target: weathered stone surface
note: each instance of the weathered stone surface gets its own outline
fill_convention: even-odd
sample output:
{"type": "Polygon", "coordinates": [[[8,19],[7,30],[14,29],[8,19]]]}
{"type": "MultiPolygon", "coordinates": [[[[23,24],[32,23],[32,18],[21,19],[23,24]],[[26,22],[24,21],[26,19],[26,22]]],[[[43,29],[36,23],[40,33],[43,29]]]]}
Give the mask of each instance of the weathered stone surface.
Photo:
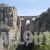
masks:
{"type": "MultiPolygon", "coordinates": [[[[2,31],[6,32],[7,29],[9,29],[7,33],[8,35],[8,39],[9,45],[8,43],[8,48],[9,50],[11,46],[16,45],[17,45],[20,35],[21,27],[21,22],[20,17],[17,16],[17,11],[15,7],[12,7],[6,4],[0,4],[0,27],[3,25],[2,31]],[[6,26],[6,31],[5,29],[6,26]],[[3,30],[3,28],[4,28],[4,29],[3,30]]],[[[1,28],[0,30],[1,32],[1,28]]],[[[5,44],[4,46],[6,46],[5,44]]],[[[3,44],[4,44],[4,43],[3,42],[3,44]]]]}

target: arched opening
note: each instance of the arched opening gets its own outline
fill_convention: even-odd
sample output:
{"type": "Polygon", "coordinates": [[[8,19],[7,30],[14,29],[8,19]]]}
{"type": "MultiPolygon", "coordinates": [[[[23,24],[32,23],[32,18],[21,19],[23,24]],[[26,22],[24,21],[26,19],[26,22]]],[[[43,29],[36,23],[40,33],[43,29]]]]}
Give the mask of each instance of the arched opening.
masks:
{"type": "Polygon", "coordinates": [[[27,20],[26,22],[26,26],[27,28],[25,29],[29,30],[30,28],[30,20],[27,20]]]}
{"type": "Polygon", "coordinates": [[[30,25],[30,20],[27,20],[26,23],[26,27],[29,23],[30,25]]]}
{"type": "Polygon", "coordinates": [[[21,20],[24,20],[24,18],[21,18],[21,20]]]}
{"type": "Polygon", "coordinates": [[[36,18],[32,18],[33,22],[35,19],[36,18]]]}

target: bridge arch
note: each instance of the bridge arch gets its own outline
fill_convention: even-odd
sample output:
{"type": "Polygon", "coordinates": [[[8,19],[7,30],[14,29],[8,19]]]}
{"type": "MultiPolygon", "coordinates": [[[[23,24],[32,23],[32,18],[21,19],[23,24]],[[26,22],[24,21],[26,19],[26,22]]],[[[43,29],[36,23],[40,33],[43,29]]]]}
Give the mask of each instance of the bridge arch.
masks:
{"type": "Polygon", "coordinates": [[[34,21],[39,17],[37,16],[20,16],[22,22],[21,29],[22,34],[23,33],[27,30],[28,26],[26,23],[28,22],[26,21],[30,21],[27,23],[29,23],[29,27],[28,31],[29,29],[32,33],[34,30],[34,21]]]}

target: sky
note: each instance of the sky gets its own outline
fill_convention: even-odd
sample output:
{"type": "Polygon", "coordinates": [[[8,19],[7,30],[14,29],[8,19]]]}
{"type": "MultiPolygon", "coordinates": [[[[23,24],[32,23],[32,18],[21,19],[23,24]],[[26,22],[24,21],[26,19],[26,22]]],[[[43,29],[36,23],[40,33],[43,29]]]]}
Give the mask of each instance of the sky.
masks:
{"type": "Polygon", "coordinates": [[[0,4],[1,3],[9,4],[11,6],[15,6],[17,10],[17,15],[22,16],[31,16],[40,15],[42,12],[47,11],[47,10],[50,6],[50,0],[0,0],[0,4]]]}

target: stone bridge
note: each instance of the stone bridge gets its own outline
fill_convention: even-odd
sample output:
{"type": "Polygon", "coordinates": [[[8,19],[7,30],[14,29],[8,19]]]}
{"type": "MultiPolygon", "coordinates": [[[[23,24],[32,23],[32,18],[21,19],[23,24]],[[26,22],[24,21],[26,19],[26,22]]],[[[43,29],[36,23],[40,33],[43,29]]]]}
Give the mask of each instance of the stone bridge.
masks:
{"type": "Polygon", "coordinates": [[[24,31],[28,30],[27,27],[27,23],[29,20],[30,27],[29,25],[29,29],[32,33],[34,30],[34,23],[33,22],[38,18],[40,17],[38,16],[20,16],[22,24],[21,25],[21,32],[24,33],[24,31]]]}

